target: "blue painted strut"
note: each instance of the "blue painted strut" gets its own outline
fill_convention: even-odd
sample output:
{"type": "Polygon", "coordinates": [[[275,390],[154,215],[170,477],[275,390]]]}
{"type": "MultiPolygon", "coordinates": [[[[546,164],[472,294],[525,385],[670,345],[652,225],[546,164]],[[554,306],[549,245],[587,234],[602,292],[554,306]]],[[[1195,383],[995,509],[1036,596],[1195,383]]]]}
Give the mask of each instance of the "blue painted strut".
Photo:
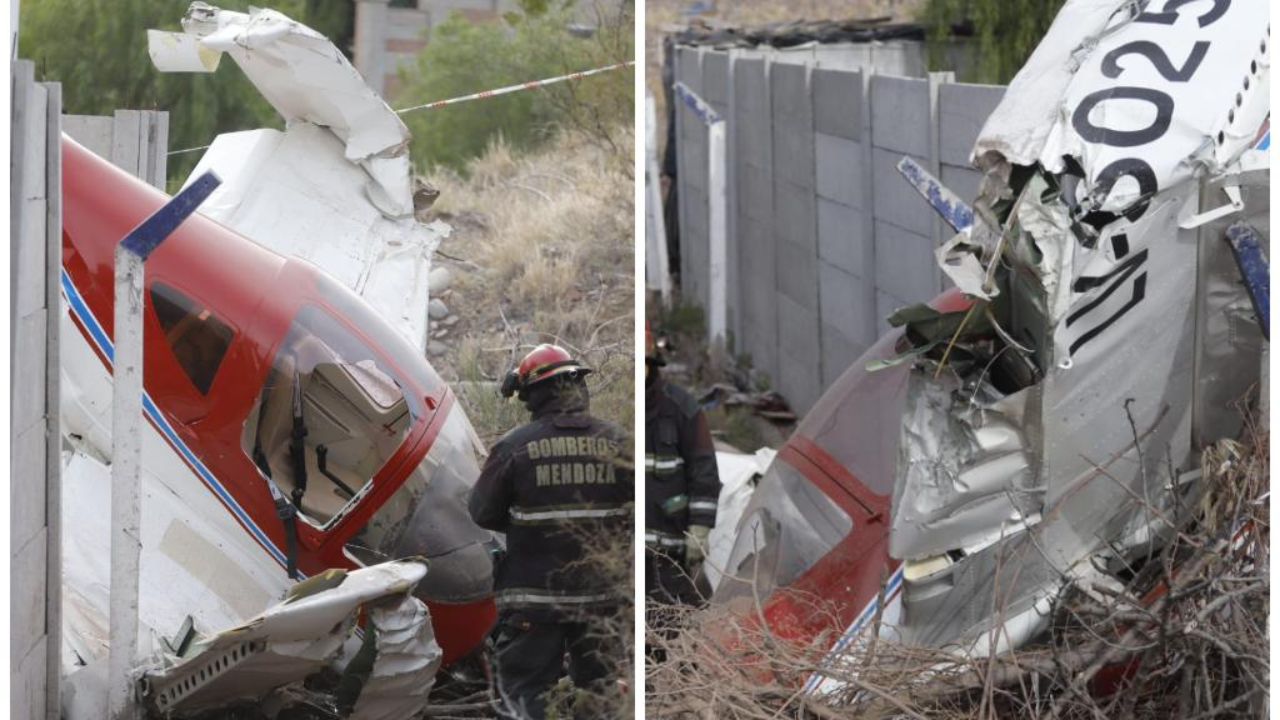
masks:
{"type": "Polygon", "coordinates": [[[694,112],[705,125],[709,126],[724,120],[714,109],[711,105],[695,93],[686,85],[682,82],[678,82],[673,86],[676,94],[688,108],[694,112]]]}
{"type": "Polygon", "coordinates": [[[1236,222],[1226,229],[1226,238],[1231,247],[1247,289],[1264,336],[1269,342],[1269,263],[1262,249],[1264,240],[1251,226],[1243,222],[1236,222]]]}
{"type": "Polygon", "coordinates": [[[212,170],[206,173],[182,190],[167,203],[127,234],[120,244],[125,249],[145,261],[154,250],[177,229],[179,225],[188,218],[221,183],[219,178],[212,170]]]}
{"type": "Polygon", "coordinates": [[[899,171],[956,232],[961,232],[973,225],[974,217],[972,209],[941,183],[909,157],[904,156],[897,166],[899,171]]]}

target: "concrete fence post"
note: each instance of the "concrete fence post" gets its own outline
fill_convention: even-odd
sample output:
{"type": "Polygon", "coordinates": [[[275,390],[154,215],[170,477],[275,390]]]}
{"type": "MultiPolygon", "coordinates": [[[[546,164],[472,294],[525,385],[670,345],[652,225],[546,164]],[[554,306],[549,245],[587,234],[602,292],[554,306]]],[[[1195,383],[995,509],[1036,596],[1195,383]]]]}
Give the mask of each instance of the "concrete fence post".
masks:
{"type": "Polygon", "coordinates": [[[741,258],[741,240],[739,235],[738,198],[738,169],[737,146],[738,129],[736,122],[737,113],[736,80],[735,65],[741,53],[735,49],[730,49],[727,54],[726,91],[726,105],[727,133],[725,157],[727,205],[726,210],[726,235],[728,246],[728,253],[726,269],[727,300],[728,307],[733,309],[733,320],[731,329],[735,346],[732,350],[740,350],[742,345],[742,324],[741,285],[742,281],[741,258]]]}
{"type": "Polygon", "coordinates": [[[661,189],[661,178],[657,155],[657,123],[655,103],[652,95],[646,94],[646,163],[645,168],[647,229],[646,234],[646,272],[650,275],[649,282],[656,282],[663,305],[669,307],[671,303],[671,281],[661,189]]]}
{"type": "MultiPolygon", "coordinates": [[[[940,88],[944,84],[955,82],[954,72],[930,72],[928,76],[929,128],[929,172],[940,181],[942,176],[941,169],[942,162],[941,143],[942,132],[939,107],[940,88]]],[[[933,219],[933,230],[934,248],[940,247],[948,237],[942,218],[935,213],[933,219]]],[[[943,275],[940,267],[935,265],[933,269],[938,291],[943,289],[943,275]]]]}
{"type": "Polygon", "coordinates": [[[9,717],[37,720],[55,720],[60,717],[61,579],[61,450],[59,428],[60,381],[58,340],[60,292],[59,275],[61,252],[61,85],[36,82],[33,62],[15,59],[11,64],[10,207],[10,383],[9,434],[10,500],[10,622],[9,717]]]}
{"type": "Polygon", "coordinates": [[[874,272],[876,266],[875,209],[875,185],[872,98],[872,82],[875,76],[874,68],[861,69],[860,135],[862,156],[862,233],[864,238],[862,264],[868,274],[862,308],[863,320],[861,327],[870,329],[870,337],[856,339],[868,348],[875,341],[879,320],[877,312],[878,298],[878,281],[874,272]]]}
{"type": "Polygon", "coordinates": [[[699,118],[705,127],[708,135],[707,170],[708,256],[708,340],[713,346],[725,340],[727,321],[727,243],[726,236],[727,184],[725,119],[719,115],[711,105],[682,82],[676,82],[675,91],[682,104],[699,118]]]}
{"type": "Polygon", "coordinates": [[[143,295],[142,259],[118,246],[115,255],[115,296],[113,342],[113,391],[110,603],[108,708],[110,717],[116,720],[139,717],[132,686],[131,675],[138,651],[141,442],[142,427],[143,295]]]}
{"type": "Polygon", "coordinates": [[[194,182],[131,231],[115,248],[114,313],[112,360],[113,373],[110,610],[108,674],[108,713],[113,720],[140,717],[132,675],[138,656],[142,448],[144,344],[143,320],[144,298],[144,265],[148,256],[208,197],[221,181],[210,171],[194,182]]]}
{"type": "Polygon", "coordinates": [[[46,504],[49,560],[46,579],[46,631],[50,641],[47,658],[47,686],[46,717],[50,720],[61,718],[61,682],[62,566],[60,560],[62,548],[62,505],[60,411],[61,358],[59,337],[61,292],[60,278],[62,249],[62,171],[61,138],[62,96],[60,83],[44,83],[47,94],[45,147],[47,196],[45,229],[46,273],[45,283],[47,316],[45,412],[48,435],[46,450],[46,504]]]}
{"type": "Polygon", "coordinates": [[[709,338],[714,346],[726,340],[727,318],[727,224],[726,141],[725,122],[721,119],[709,125],[708,162],[709,259],[709,305],[709,338]]]}

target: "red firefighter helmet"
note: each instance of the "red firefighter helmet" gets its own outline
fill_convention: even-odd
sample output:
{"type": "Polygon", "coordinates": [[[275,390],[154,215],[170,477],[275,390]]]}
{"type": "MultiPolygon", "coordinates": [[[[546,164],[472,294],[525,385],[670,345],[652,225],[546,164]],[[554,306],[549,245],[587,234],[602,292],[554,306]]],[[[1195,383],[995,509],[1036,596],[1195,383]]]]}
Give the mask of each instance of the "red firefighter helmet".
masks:
{"type": "Polygon", "coordinates": [[[508,373],[502,385],[501,392],[504,397],[510,397],[544,380],[561,375],[573,373],[582,376],[593,371],[573,360],[568,351],[557,345],[541,344],[528,353],[520,362],[517,369],[508,373]]]}
{"type": "Polygon", "coordinates": [[[646,339],[645,352],[645,358],[647,365],[665,366],[665,362],[660,351],[667,349],[669,342],[665,337],[655,339],[649,323],[646,319],[645,326],[646,339]]]}

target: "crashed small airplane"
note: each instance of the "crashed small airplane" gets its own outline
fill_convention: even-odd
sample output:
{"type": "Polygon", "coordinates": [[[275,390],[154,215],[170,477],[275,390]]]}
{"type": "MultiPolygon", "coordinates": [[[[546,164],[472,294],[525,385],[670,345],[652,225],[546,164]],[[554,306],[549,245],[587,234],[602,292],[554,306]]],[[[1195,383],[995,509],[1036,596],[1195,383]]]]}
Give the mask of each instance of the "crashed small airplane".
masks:
{"type": "MultiPolygon", "coordinates": [[[[239,701],[253,701],[371,645],[377,656],[354,717],[404,717],[422,707],[436,670],[478,649],[494,620],[492,553],[499,539],[472,523],[464,503],[484,450],[454,394],[424,358],[426,271],[430,253],[447,227],[417,222],[405,127],[327,39],[270,9],[236,14],[195,2],[183,22],[186,33],[152,33],[153,57],[162,70],[213,68],[220,53],[229,53],[288,121],[286,131],[263,130],[219,136],[192,177],[213,165],[226,182],[151,255],[146,265],[140,595],[140,700],[169,718],[239,701]],[[361,640],[354,621],[360,611],[378,631],[361,640]]],[[[167,202],[168,197],[63,137],[62,349],[64,466],[63,667],[66,717],[102,717],[109,614],[110,492],[114,247],[131,229],[167,202]]]]}
{"type": "MultiPolygon", "coordinates": [[[[1107,585],[1113,573],[1160,541],[1172,519],[1195,507],[1200,449],[1241,429],[1238,401],[1257,381],[1268,324],[1265,257],[1269,215],[1269,17],[1265,2],[1069,0],[984,127],[971,156],[984,175],[981,193],[971,209],[907,159],[899,168],[958,233],[936,253],[954,287],[929,304],[899,310],[890,321],[896,327],[828,389],[778,454],[737,525],[737,539],[712,602],[748,623],[766,622],[775,636],[810,645],[825,637],[827,667],[844,662],[879,616],[881,634],[904,643],[979,656],[1021,646],[1045,629],[1053,600],[1065,586],[1107,585]]],[[[804,687],[819,694],[839,686],[819,670],[804,687]]]]}

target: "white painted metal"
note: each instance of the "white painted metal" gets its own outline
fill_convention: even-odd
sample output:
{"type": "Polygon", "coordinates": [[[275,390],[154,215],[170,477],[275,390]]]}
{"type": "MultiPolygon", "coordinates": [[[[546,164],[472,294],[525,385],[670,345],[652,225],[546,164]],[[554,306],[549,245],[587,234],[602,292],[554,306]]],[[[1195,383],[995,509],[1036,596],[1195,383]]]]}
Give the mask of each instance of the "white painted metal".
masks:
{"type": "Polygon", "coordinates": [[[109,687],[108,708],[111,717],[117,719],[136,717],[137,708],[130,676],[138,655],[138,625],[140,537],[140,479],[142,466],[143,316],[143,259],[119,245],[115,251],[114,335],[115,340],[112,450],[111,539],[109,687]]]}
{"type": "Polygon", "coordinates": [[[285,256],[296,256],[316,264],[366,300],[409,341],[422,350],[427,346],[430,258],[451,228],[437,219],[426,225],[416,220],[414,183],[408,150],[409,132],[397,115],[367,84],[332,43],[315,31],[271,10],[255,10],[249,14],[193,6],[183,21],[184,33],[150,32],[152,59],[163,72],[199,66],[199,53],[227,53],[287,122],[285,130],[261,129],[218,135],[187,180],[188,184],[212,169],[224,180],[202,206],[200,213],[285,256]]]}

